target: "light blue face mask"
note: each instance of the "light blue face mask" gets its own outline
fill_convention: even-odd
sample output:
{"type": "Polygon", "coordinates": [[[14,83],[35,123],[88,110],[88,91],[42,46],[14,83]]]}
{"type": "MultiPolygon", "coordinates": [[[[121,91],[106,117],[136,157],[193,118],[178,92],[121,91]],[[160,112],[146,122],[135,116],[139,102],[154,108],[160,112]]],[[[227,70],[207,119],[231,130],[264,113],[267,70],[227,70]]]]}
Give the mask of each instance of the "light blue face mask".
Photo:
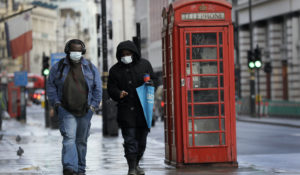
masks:
{"type": "Polygon", "coordinates": [[[82,56],[82,52],[74,52],[76,51],[72,52],[71,50],[70,55],[70,59],[75,62],[79,62],[79,60],[80,60],[82,56]]]}
{"type": "Polygon", "coordinates": [[[130,56],[123,56],[125,57],[121,57],[121,61],[125,64],[130,64],[132,61],[132,57],[130,56]]]}

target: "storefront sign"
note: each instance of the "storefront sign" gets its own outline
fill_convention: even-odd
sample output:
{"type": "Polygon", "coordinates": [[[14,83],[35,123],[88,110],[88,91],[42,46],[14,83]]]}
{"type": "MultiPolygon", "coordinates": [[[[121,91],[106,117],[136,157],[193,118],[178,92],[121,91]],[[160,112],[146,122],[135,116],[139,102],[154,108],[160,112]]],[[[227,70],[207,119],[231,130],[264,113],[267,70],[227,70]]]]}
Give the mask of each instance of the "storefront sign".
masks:
{"type": "Polygon", "coordinates": [[[184,20],[224,20],[225,18],[225,14],[222,12],[218,13],[187,13],[181,14],[181,19],[184,20]]]}

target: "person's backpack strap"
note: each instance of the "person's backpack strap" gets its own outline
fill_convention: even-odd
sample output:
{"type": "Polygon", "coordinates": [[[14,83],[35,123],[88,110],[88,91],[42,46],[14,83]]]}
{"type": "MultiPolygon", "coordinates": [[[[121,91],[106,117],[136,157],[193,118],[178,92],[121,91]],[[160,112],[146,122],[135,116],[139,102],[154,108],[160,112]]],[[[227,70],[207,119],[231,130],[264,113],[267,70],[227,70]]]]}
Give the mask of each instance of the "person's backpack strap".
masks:
{"type": "Polygon", "coordinates": [[[96,76],[94,74],[96,73],[94,72],[92,64],[90,60],[86,60],[88,61],[90,70],[93,72],[93,76],[96,76]]]}
{"type": "Polygon", "coordinates": [[[59,80],[60,78],[61,80],[63,72],[65,65],[64,63],[63,65],[64,59],[63,57],[59,62],[58,65],[58,69],[60,72],[59,80]]]}

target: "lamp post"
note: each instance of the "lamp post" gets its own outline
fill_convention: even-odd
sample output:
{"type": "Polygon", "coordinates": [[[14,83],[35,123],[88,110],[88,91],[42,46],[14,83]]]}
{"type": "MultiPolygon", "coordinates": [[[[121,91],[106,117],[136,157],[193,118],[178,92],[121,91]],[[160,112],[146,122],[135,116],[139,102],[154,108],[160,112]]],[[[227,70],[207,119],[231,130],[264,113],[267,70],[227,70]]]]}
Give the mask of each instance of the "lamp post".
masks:
{"type": "MultiPolygon", "coordinates": [[[[250,112],[253,117],[255,114],[255,73],[254,69],[250,69],[250,83],[249,81],[250,87],[250,112]]],[[[250,40],[250,52],[253,53],[253,31],[252,14],[252,0],[249,0],[249,24],[250,40]]]]}
{"type": "Polygon", "coordinates": [[[107,108],[106,101],[108,100],[107,83],[108,75],[107,56],[107,35],[106,16],[106,0],[101,0],[101,10],[102,16],[101,14],[102,22],[102,43],[103,61],[102,84],[102,91],[103,95],[102,100],[102,107],[103,125],[103,134],[104,136],[108,135],[107,128],[107,118],[108,120],[107,113],[107,108]]]}

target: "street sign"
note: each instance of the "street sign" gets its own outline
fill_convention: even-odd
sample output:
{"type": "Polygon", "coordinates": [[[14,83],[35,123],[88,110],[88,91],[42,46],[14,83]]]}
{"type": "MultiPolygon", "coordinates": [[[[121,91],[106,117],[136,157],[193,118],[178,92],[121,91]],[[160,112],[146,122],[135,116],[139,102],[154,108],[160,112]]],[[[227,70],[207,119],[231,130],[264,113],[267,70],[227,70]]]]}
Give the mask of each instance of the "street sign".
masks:
{"type": "Polygon", "coordinates": [[[52,53],[51,56],[51,66],[52,66],[61,59],[67,56],[66,55],[65,53],[52,53]]]}
{"type": "Polygon", "coordinates": [[[28,82],[27,72],[25,71],[22,71],[18,72],[14,72],[14,85],[17,86],[26,86],[28,82]]]}

